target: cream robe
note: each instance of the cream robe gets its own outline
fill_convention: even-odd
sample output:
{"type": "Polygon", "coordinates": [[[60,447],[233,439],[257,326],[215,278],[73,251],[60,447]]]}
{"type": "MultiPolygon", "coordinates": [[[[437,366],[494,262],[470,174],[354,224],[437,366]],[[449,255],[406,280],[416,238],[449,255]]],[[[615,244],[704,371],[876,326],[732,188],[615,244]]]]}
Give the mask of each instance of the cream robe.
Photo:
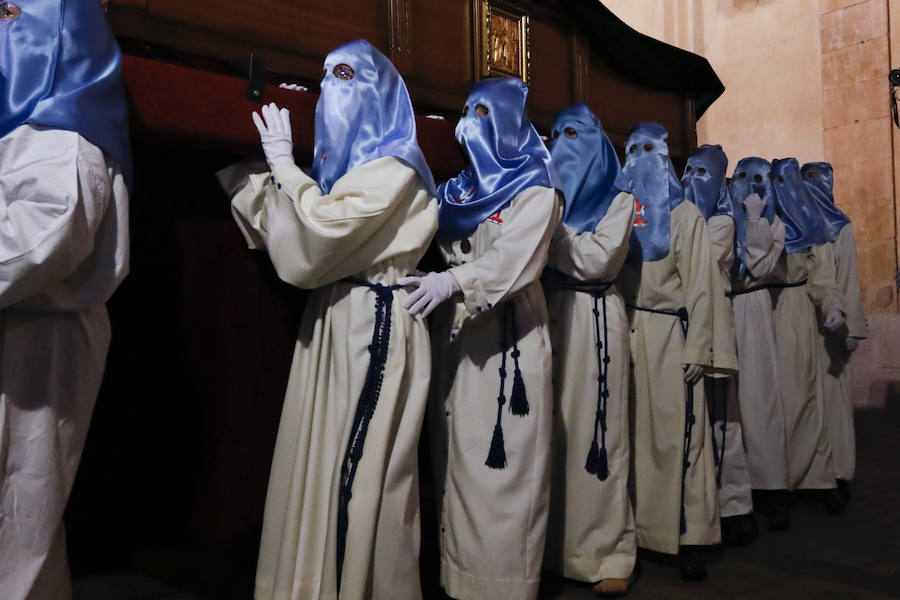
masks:
{"type": "MultiPolygon", "coordinates": [[[[220,172],[222,185],[232,196],[233,214],[250,247],[266,249],[280,277],[295,286],[316,289],[310,294],[298,335],[269,481],[255,591],[256,600],[337,599],[336,531],[340,472],[370,359],[367,347],[372,342],[376,295],[366,287],[340,281],[347,277],[390,285],[416,267],[437,227],[437,205],[415,170],[392,156],[359,165],[337,181],[329,194],[323,194],[316,183],[293,164],[275,166],[274,172],[248,175],[244,164],[220,172]]],[[[420,528],[419,515],[417,446],[425,409],[430,371],[430,345],[425,321],[410,316],[401,304],[407,292],[397,289],[389,315],[391,325],[389,347],[380,396],[371,421],[352,491],[340,599],[390,600],[421,597],[418,564],[420,528]]]]}
{"type": "Polygon", "coordinates": [[[550,479],[550,448],[552,421],[551,352],[546,304],[539,279],[547,260],[548,247],[560,216],[560,199],[554,189],[535,186],[520,193],[496,216],[483,221],[467,239],[439,245],[463,291],[436,311],[432,333],[434,361],[434,376],[429,408],[429,424],[432,440],[438,498],[442,497],[440,522],[441,584],[450,596],[461,600],[536,599],[545,541],[550,479]],[[527,416],[515,416],[508,410],[513,380],[512,347],[507,354],[506,402],[501,415],[507,464],[502,470],[485,466],[497,417],[504,316],[509,305],[515,312],[520,367],[531,409],[527,416]]]}
{"type": "Polygon", "coordinates": [[[833,333],[821,328],[825,352],[820,354],[825,369],[824,390],[826,420],[833,458],[836,478],[847,481],[854,480],[856,459],[850,354],[846,346],[846,336],[862,339],[867,338],[867,328],[864,315],[858,275],[855,233],[852,224],[846,224],[832,243],[835,265],[836,282],[844,297],[846,310],[846,326],[833,333]]]}
{"type": "Polygon", "coordinates": [[[722,518],[752,513],[751,485],[744,448],[741,421],[736,392],[737,379],[733,376],[738,370],[735,324],[732,302],[727,295],[731,290],[731,271],[734,260],[734,243],[735,227],[733,217],[726,215],[714,215],[707,220],[711,252],[719,275],[716,279],[713,338],[713,370],[706,381],[708,402],[713,403],[709,396],[714,388],[727,392],[723,397],[714,399],[719,403],[714,410],[713,437],[722,462],[719,495],[720,510],[722,518]],[[727,412],[726,421],[722,421],[722,409],[727,412]],[[722,446],[724,426],[724,449],[722,446]]]}
{"type": "Polygon", "coordinates": [[[693,386],[695,423],[689,448],[689,468],[683,482],[683,453],[685,448],[686,388],[683,366],[687,364],[710,366],[712,361],[713,297],[715,273],[711,257],[706,222],[694,204],[685,200],[670,212],[670,252],[658,261],[625,263],[618,280],[628,305],[669,310],[687,309],[690,323],[686,339],[678,317],[631,309],[631,354],[633,363],[631,400],[635,416],[633,451],[637,545],[659,552],[677,554],[680,545],[699,545],[714,544],[720,542],[719,511],[711,437],[702,379],[693,386]],[[683,486],[687,532],[680,535],[680,512],[683,486]]]}
{"type": "MultiPolygon", "coordinates": [[[[779,378],[772,296],[768,288],[734,296],[733,301],[740,371],[738,377],[738,401],[750,480],[753,488],[763,490],[779,490],[788,488],[788,458],[785,408],[779,378]]],[[[735,289],[740,290],[771,282],[771,275],[783,250],[785,239],[785,228],[779,217],[775,216],[771,224],[764,218],[747,221],[746,238],[743,260],[747,268],[745,280],[735,282],[735,289]]]]}
{"type": "MultiPolygon", "coordinates": [[[[603,481],[586,471],[585,462],[593,440],[600,372],[594,311],[596,299],[590,294],[566,289],[546,290],[553,348],[554,386],[554,420],[551,498],[545,566],[557,574],[582,581],[595,582],[608,578],[626,578],[633,572],[636,551],[633,513],[628,487],[630,460],[628,394],[629,361],[628,324],[623,298],[613,285],[597,301],[600,338],[610,359],[607,367],[606,442],[610,477],[603,481]]],[[[574,229],[560,224],[551,245],[548,266],[578,281],[612,282],[626,259],[633,219],[634,197],[621,192],[592,232],[577,233],[574,229]]],[[[598,431],[598,444],[603,435],[598,431]]]]}
{"type": "Polygon", "coordinates": [[[835,475],[824,415],[824,386],[825,368],[819,355],[824,352],[818,332],[821,318],[833,309],[843,310],[843,303],[835,282],[833,253],[830,244],[822,244],[797,253],[783,253],[776,266],[774,276],[781,282],[790,283],[808,279],[807,285],[776,290],[774,317],[780,388],[784,403],[788,450],[788,483],[790,489],[823,489],[835,487],[835,475]]]}
{"type": "Polygon", "coordinates": [[[71,595],[62,517],[76,473],[103,373],[111,335],[105,303],[129,270],[128,193],[121,171],[107,159],[102,151],[75,132],[22,125],[0,139],[0,358],[0,598],[7,600],[67,600],[71,595]]]}

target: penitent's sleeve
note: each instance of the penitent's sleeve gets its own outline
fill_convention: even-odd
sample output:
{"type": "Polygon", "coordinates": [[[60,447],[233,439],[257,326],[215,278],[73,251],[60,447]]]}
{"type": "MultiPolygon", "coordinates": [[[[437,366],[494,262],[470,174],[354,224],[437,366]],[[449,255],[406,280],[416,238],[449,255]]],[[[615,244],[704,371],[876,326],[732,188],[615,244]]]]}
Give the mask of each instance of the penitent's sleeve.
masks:
{"type": "Polygon", "coordinates": [[[621,192],[613,200],[606,214],[597,224],[593,230],[580,233],[562,223],[558,225],[554,234],[549,253],[548,266],[576,279],[584,281],[614,281],[627,256],[629,247],[629,239],[633,224],[634,198],[631,194],[621,192]]]}
{"type": "Polygon", "coordinates": [[[0,139],[0,308],[4,308],[29,298],[64,280],[93,252],[95,236],[112,196],[112,185],[102,151],[72,131],[36,129],[26,125],[0,139]]]}
{"type": "Polygon", "coordinates": [[[709,366],[712,361],[713,299],[714,277],[718,276],[711,255],[706,223],[696,206],[689,202],[682,202],[672,213],[671,243],[675,252],[676,266],[685,296],[685,304],[689,317],[689,325],[681,361],[684,364],[695,364],[709,366]]]}
{"type": "Polygon", "coordinates": [[[783,223],[777,215],[771,224],[764,218],[747,221],[744,256],[744,262],[754,278],[762,279],[771,274],[777,264],[783,250],[785,241],[785,229],[783,223]]]}
{"type": "Polygon", "coordinates": [[[855,234],[852,224],[848,224],[843,227],[834,243],[834,249],[836,272],[836,281],[839,288],[843,293],[846,309],[846,320],[848,327],[848,335],[857,338],[866,338],[868,334],[862,302],[862,296],[859,283],[855,234]]]}
{"type": "Polygon", "coordinates": [[[476,259],[449,269],[460,285],[467,315],[471,317],[498,304],[530,284],[538,280],[546,264],[549,247],[552,235],[559,220],[560,206],[555,189],[535,185],[518,194],[504,211],[500,234],[493,241],[489,249],[476,259]]]}
{"type": "Polygon", "coordinates": [[[354,168],[337,181],[328,194],[322,193],[316,182],[292,164],[276,166],[272,173],[248,174],[246,165],[237,165],[219,173],[220,184],[232,198],[232,212],[250,247],[266,249],[279,275],[284,281],[301,288],[314,288],[363,271],[394,254],[425,248],[436,230],[436,203],[426,190],[417,172],[399,159],[385,156],[354,168]]]}

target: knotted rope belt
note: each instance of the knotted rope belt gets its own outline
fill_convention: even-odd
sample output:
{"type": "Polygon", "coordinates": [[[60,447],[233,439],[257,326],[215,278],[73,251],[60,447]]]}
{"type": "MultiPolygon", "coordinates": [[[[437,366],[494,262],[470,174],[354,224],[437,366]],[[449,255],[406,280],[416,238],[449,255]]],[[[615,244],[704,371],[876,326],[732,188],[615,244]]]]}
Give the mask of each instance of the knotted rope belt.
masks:
{"type": "Polygon", "coordinates": [[[744,289],[736,290],[726,293],[726,296],[734,298],[733,297],[765,289],[779,289],[799,287],[806,285],[809,279],[805,278],[799,281],[788,283],[779,283],[775,282],[758,284],[744,289]]]}
{"type": "Polygon", "coordinates": [[[497,417],[488,454],[485,465],[493,469],[504,469],[507,464],[503,434],[501,422],[502,418],[503,407],[506,403],[505,386],[507,375],[507,353],[514,361],[514,379],[509,401],[510,405],[509,409],[512,414],[522,417],[527,416],[530,411],[519,363],[520,352],[517,346],[518,334],[515,312],[514,300],[509,300],[503,303],[501,322],[500,344],[502,355],[499,371],[500,375],[497,413],[497,417]]]}
{"type": "Polygon", "coordinates": [[[608,368],[610,362],[608,338],[606,291],[614,284],[610,282],[586,282],[574,280],[557,271],[547,269],[542,281],[547,288],[553,290],[562,289],[590,295],[593,299],[593,307],[595,342],[598,367],[598,388],[592,441],[585,463],[585,470],[589,473],[597,476],[600,481],[605,481],[609,476],[608,460],[606,444],[607,420],[607,407],[609,395],[608,382],[608,368]],[[600,328],[601,304],[602,306],[602,338],[600,328]],[[598,445],[598,432],[601,441],[598,445]]]}
{"type": "MultiPolygon", "coordinates": [[[[685,483],[687,472],[691,465],[690,460],[690,447],[692,439],[692,430],[696,419],[694,409],[694,396],[693,385],[685,382],[686,400],[686,418],[684,434],[684,440],[682,482],[680,506],[680,534],[686,533],[685,500],[685,483]]],[[[632,305],[627,305],[628,308],[645,312],[674,316],[679,319],[683,334],[686,340],[689,326],[689,318],[687,309],[683,307],[677,310],[657,309],[632,305]]]]}
{"type": "Polygon", "coordinates": [[[350,436],[341,467],[337,519],[337,586],[340,591],[342,568],[345,554],[348,525],[348,508],[352,495],[353,482],[361,459],[369,425],[374,414],[381,391],[384,371],[388,355],[391,326],[391,313],[394,290],[399,289],[399,285],[386,285],[348,278],[343,282],[367,287],[375,293],[375,319],[371,344],[368,347],[370,358],[363,387],[358,400],[350,436]]]}

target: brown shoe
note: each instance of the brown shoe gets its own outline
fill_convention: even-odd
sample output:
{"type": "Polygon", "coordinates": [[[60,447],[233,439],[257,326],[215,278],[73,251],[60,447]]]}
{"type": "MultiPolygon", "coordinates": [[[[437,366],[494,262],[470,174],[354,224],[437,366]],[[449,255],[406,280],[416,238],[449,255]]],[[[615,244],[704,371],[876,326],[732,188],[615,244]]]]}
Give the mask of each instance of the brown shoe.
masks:
{"type": "Polygon", "coordinates": [[[615,597],[622,596],[626,594],[631,584],[631,579],[629,578],[624,579],[616,578],[608,578],[603,580],[602,580],[593,586],[593,590],[601,597],[615,597]]]}

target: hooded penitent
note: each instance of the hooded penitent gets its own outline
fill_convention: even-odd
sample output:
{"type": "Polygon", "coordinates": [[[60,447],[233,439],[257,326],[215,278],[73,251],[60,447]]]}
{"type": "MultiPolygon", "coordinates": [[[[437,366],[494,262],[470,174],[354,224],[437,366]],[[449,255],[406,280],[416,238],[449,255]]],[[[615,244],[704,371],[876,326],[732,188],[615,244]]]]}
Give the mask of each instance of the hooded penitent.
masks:
{"type": "Polygon", "coordinates": [[[829,241],[825,220],[817,203],[807,191],[800,173],[798,161],[794,158],[772,160],[772,183],[777,213],[783,222],[786,230],[785,251],[789,253],[795,253],[829,241]]]}
{"type": "Polygon", "coordinates": [[[476,84],[469,96],[455,131],[457,139],[467,152],[470,164],[456,177],[441,184],[438,189],[439,209],[439,223],[438,238],[445,240],[457,240],[467,237],[488,217],[498,212],[520,193],[530,187],[541,186],[562,189],[548,151],[525,113],[528,88],[521,80],[512,78],[486,79],[476,84]]]}
{"type": "Polygon", "coordinates": [[[598,222],[604,217],[612,201],[620,192],[628,189],[628,183],[622,171],[615,149],[603,130],[599,120],[584,103],[578,103],[565,109],[558,114],[552,132],[553,144],[551,150],[552,160],[561,180],[565,199],[565,210],[563,221],[580,232],[593,231],[598,222]]]}
{"type": "Polygon", "coordinates": [[[775,201],[771,178],[771,164],[765,159],[758,157],[748,157],[739,161],[734,171],[729,187],[732,204],[732,212],[735,223],[735,242],[737,250],[735,258],[735,274],[740,281],[746,277],[746,267],[742,259],[746,246],[746,232],[747,216],[742,202],[751,194],[757,194],[765,202],[762,216],[772,223],[775,215],[775,201]]]}
{"type": "Polygon", "coordinates": [[[702,145],[688,160],[681,181],[684,188],[685,198],[696,205],[706,220],[715,215],[733,215],[731,198],[726,181],[726,174],[728,162],[727,156],[719,145],[702,145]]]}
{"type": "Polygon", "coordinates": [[[668,153],[667,138],[669,133],[658,123],[644,123],[633,126],[626,144],[626,162],[623,171],[628,180],[637,202],[628,260],[639,261],[654,261],[665,257],[669,251],[670,212],[684,200],[684,192],[668,153]]]}
{"type": "Polygon", "coordinates": [[[849,217],[836,206],[833,195],[833,169],[831,164],[826,162],[814,162],[804,164],[801,169],[802,178],[808,192],[816,201],[823,215],[830,240],[834,241],[842,228],[850,222],[849,217]]]}
{"type": "Polygon", "coordinates": [[[392,62],[365,40],[358,40],[338,47],[326,57],[320,97],[317,103],[315,121],[315,142],[313,163],[310,173],[324,193],[328,193],[335,182],[352,168],[383,157],[392,156],[402,160],[416,170],[431,193],[435,193],[434,179],[417,141],[415,116],[405,83],[392,62]]]}
{"type": "Polygon", "coordinates": [[[75,131],[110,155],[127,175],[130,171],[131,161],[126,101],[122,79],[122,66],[120,50],[108,26],[102,6],[95,0],[24,0],[0,3],[0,138],[24,124],[75,131]]]}

